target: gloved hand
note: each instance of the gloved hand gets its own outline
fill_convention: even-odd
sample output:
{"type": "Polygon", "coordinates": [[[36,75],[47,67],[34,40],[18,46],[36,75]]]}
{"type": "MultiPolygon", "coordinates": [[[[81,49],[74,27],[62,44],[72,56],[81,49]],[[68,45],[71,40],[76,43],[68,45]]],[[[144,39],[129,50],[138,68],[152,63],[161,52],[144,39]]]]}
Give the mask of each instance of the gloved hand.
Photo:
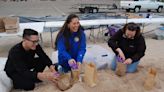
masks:
{"type": "Polygon", "coordinates": [[[116,49],[117,53],[118,51],[119,58],[120,56],[123,60],[124,61],[126,59],[124,54],[122,50],[119,48],[116,49]]]}
{"type": "Polygon", "coordinates": [[[73,70],[78,69],[78,65],[75,63],[74,63],[70,66],[73,70]]]}
{"type": "Polygon", "coordinates": [[[73,69],[78,69],[78,66],[75,60],[74,59],[70,59],[68,62],[70,67],[73,69]]]}
{"type": "Polygon", "coordinates": [[[117,56],[117,60],[118,62],[122,62],[123,64],[124,60],[119,56],[117,56]]]}

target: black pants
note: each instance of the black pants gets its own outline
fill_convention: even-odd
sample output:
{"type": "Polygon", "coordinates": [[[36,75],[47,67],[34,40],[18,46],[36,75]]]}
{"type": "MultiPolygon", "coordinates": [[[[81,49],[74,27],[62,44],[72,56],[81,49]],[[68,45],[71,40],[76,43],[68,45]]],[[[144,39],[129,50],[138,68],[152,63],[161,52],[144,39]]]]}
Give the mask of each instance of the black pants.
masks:
{"type": "MultiPolygon", "coordinates": [[[[13,85],[15,89],[31,90],[33,90],[35,87],[35,83],[41,82],[39,79],[35,80],[31,80],[26,78],[22,76],[20,75],[22,74],[15,73],[14,74],[10,75],[12,74],[7,74],[13,81],[13,85]]],[[[39,72],[43,72],[43,71],[46,66],[46,64],[42,62],[43,61],[38,58],[35,59],[36,62],[33,63],[31,67],[33,70],[34,71],[39,72]]]]}

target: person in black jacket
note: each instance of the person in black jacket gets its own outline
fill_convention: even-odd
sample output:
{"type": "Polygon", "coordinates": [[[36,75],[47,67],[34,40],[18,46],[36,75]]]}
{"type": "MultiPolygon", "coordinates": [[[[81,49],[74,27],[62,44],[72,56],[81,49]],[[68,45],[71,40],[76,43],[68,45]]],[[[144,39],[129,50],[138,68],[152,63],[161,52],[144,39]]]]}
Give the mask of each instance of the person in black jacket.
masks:
{"type": "Polygon", "coordinates": [[[39,39],[38,32],[34,30],[30,29],[25,29],[23,35],[23,41],[17,44],[13,47],[10,49],[6,65],[4,70],[5,70],[7,75],[12,79],[14,88],[17,89],[31,90],[34,89],[36,83],[43,81],[53,81],[57,79],[57,77],[54,77],[54,73],[56,72],[54,66],[53,66],[51,61],[49,58],[38,43],[39,41],[39,39]],[[49,66],[51,72],[43,72],[43,71],[46,66],[49,66]]]}
{"type": "MultiPolygon", "coordinates": [[[[117,56],[119,56],[123,61],[123,63],[127,65],[127,69],[126,72],[130,72],[131,73],[136,71],[141,58],[145,55],[146,46],[144,38],[140,32],[140,26],[135,23],[129,23],[125,25],[122,29],[117,32],[109,39],[108,44],[112,49],[116,55],[117,56]]],[[[117,66],[116,61],[116,57],[113,62],[112,60],[111,67],[112,68],[110,69],[115,70],[117,66]]]]}

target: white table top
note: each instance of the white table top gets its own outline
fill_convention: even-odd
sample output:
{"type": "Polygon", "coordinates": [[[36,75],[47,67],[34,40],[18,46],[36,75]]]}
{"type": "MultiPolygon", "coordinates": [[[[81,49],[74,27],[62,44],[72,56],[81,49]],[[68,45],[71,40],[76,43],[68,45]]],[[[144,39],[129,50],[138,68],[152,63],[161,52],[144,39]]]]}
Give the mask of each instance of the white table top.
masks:
{"type": "Polygon", "coordinates": [[[43,32],[44,24],[46,23],[42,22],[37,22],[35,23],[20,23],[19,26],[19,32],[15,33],[9,33],[3,32],[5,33],[0,33],[0,37],[4,37],[17,36],[22,36],[23,32],[24,29],[29,28],[35,30],[39,33],[42,33],[43,32]]]}
{"type": "MultiPolygon", "coordinates": [[[[84,26],[89,26],[102,25],[117,24],[125,24],[130,22],[141,23],[164,23],[164,18],[141,18],[137,19],[102,19],[88,20],[80,20],[81,25],[84,26]]],[[[64,21],[55,21],[51,22],[47,22],[45,23],[45,27],[62,27],[62,26],[64,23],[64,21]]]]}
{"type": "MultiPolygon", "coordinates": [[[[137,19],[103,19],[87,20],[80,20],[81,25],[84,26],[89,26],[102,25],[117,24],[125,24],[127,21],[127,23],[131,22],[140,23],[164,23],[164,18],[141,18],[137,19]]],[[[55,21],[51,22],[43,22],[27,23],[20,23],[19,27],[20,25],[19,31],[18,33],[10,34],[4,33],[0,33],[0,37],[11,36],[16,36],[20,35],[21,36],[23,32],[24,29],[26,28],[30,28],[35,30],[39,32],[40,33],[44,32],[43,31],[43,28],[46,27],[62,27],[62,25],[63,25],[65,21],[55,21]]]]}

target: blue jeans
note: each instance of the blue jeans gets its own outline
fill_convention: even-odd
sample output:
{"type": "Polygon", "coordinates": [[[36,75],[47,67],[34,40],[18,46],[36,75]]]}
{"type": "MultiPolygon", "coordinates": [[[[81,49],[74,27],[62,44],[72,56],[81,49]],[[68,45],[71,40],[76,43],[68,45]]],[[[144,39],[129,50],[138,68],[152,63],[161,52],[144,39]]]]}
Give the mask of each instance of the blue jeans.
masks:
{"type": "MultiPolygon", "coordinates": [[[[137,67],[139,63],[139,61],[135,62],[131,64],[128,64],[126,70],[127,68],[126,72],[128,73],[132,73],[136,71],[137,69],[137,67]]],[[[116,57],[115,57],[111,64],[111,69],[115,71],[115,70],[117,66],[117,62],[116,64],[117,60],[116,62],[116,57]]]]}

